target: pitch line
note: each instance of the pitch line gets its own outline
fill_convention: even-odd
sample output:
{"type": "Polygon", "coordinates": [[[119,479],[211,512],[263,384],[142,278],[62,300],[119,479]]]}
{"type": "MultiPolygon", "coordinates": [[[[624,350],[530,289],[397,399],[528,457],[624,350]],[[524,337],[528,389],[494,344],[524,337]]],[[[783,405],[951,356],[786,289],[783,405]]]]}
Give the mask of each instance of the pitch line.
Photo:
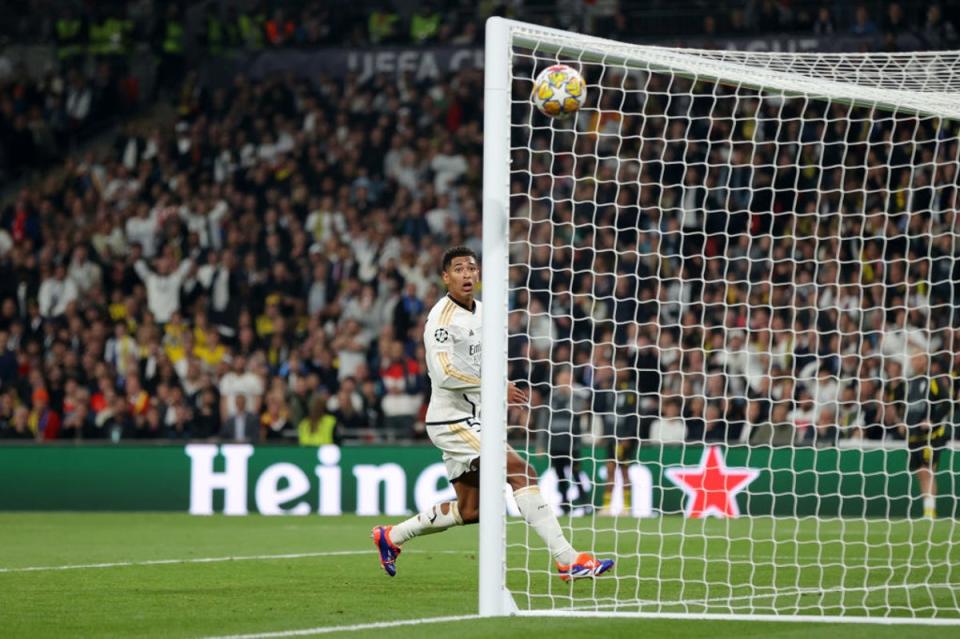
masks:
{"type": "Polygon", "coordinates": [[[426,624],[470,620],[477,619],[480,615],[462,615],[458,616],[450,616],[402,620],[339,626],[325,626],[295,630],[267,632],[237,635],[230,635],[204,638],[207,639],[277,639],[291,637],[307,636],[340,632],[349,632],[363,630],[379,629],[426,624]]]}
{"type": "MultiPolygon", "coordinates": [[[[122,567],[191,564],[221,563],[239,561],[259,561],[361,555],[374,553],[375,549],[358,550],[322,551],[315,552],[259,555],[247,556],[231,556],[171,559],[81,564],[73,564],[54,566],[0,567],[0,574],[9,573],[55,571],[90,569],[101,569],[122,567]]],[[[425,554],[462,554],[461,551],[451,550],[419,551],[409,549],[406,553],[425,554]]]]}
{"type": "MultiPolygon", "coordinates": [[[[823,588],[808,587],[804,588],[784,589],[773,592],[757,593],[748,595],[720,596],[690,600],[678,600],[672,601],[641,599],[628,602],[635,605],[654,605],[662,607],[679,606],[708,606],[715,604],[738,602],[746,602],[752,608],[765,608],[770,606],[757,606],[751,605],[754,600],[799,596],[824,593],[823,588]]],[[[839,592],[863,592],[867,594],[888,590],[935,589],[955,589],[960,587],[958,583],[918,583],[914,584],[887,584],[858,587],[845,587],[839,592]]],[[[581,612],[597,611],[610,608],[625,607],[624,602],[610,602],[590,606],[574,607],[566,610],[581,612]]],[[[858,616],[851,619],[865,619],[864,623],[871,623],[874,619],[893,620],[888,623],[901,623],[902,618],[917,623],[926,623],[926,618],[896,617],[874,617],[858,616]]],[[[624,612],[625,615],[641,614],[639,615],[652,614],[645,612],[624,612]]],[[[537,614],[541,611],[523,611],[519,614],[537,614]]],[[[727,613],[691,613],[694,614],[738,614],[731,612],[727,613]]],[[[955,624],[960,620],[953,618],[946,618],[955,624]]],[[[747,613],[752,619],[756,613],[751,612],[747,613]]],[[[775,587],[762,586],[766,589],[775,587]]],[[[556,611],[547,611],[551,614],[556,611]]],[[[742,606],[731,608],[736,609],[742,606]]]]}

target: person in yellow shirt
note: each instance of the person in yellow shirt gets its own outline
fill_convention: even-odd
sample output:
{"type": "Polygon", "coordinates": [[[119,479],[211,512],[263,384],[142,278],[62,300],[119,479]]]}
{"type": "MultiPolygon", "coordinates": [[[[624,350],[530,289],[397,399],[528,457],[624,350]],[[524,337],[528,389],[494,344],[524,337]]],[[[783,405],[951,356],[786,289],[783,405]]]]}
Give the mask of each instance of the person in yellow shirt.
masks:
{"type": "Polygon", "coordinates": [[[312,399],[308,416],[303,418],[298,425],[299,441],[300,446],[320,446],[332,444],[339,445],[341,440],[336,417],[326,410],[326,397],[321,395],[312,399]]]}
{"type": "Polygon", "coordinates": [[[208,334],[203,345],[197,344],[193,349],[194,355],[201,359],[209,369],[215,370],[226,357],[227,353],[226,347],[220,343],[220,337],[218,332],[214,330],[208,334]]]}

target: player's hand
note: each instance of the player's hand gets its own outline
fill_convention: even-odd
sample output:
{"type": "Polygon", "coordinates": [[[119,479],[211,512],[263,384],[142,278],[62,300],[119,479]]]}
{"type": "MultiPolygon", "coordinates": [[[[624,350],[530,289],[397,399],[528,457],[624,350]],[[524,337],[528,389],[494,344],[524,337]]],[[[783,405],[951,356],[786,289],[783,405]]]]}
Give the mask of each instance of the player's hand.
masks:
{"type": "Polygon", "coordinates": [[[509,383],[507,391],[508,404],[526,404],[529,400],[529,395],[527,391],[519,388],[513,383],[509,383]]]}

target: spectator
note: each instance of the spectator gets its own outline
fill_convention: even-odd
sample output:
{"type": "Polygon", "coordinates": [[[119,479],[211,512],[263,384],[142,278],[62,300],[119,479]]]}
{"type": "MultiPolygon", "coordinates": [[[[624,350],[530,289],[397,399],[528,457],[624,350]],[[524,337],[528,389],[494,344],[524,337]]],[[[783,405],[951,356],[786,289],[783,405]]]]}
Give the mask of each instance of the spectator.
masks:
{"type": "Polygon", "coordinates": [[[79,244],[74,250],[68,271],[68,275],[75,285],[79,295],[97,294],[101,289],[102,283],[102,272],[100,266],[93,261],[89,259],[87,247],[79,244]]]}
{"type": "Polygon", "coordinates": [[[861,3],[855,9],[853,23],[850,30],[853,35],[864,36],[874,35],[878,30],[876,23],[870,17],[867,7],[861,3]]]}
{"type": "Polygon", "coordinates": [[[327,407],[336,418],[341,433],[356,435],[363,429],[371,427],[369,416],[365,414],[363,398],[357,391],[355,379],[347,377],[342,384],[337,394],[329,400],[327,407]]]}
{"type": "Polygon", "coordinates": [[[147,290],[147,304],[156,321],[161,324],[167,323],[173,314],[179,311],[181,287],[188,274],[194,266],[192,259],[186,259],[177,264],[172,256],[164,255],[157,260],[157,271],[151,270],[143,259],[139,260],[134,265],[137,275],[143,280],[147,290]]]}
{"type": "Polygon", "coordinates": [[[49,394],[46,388],[40,387],[34,390],[32,394],[32,409],[30,413],[28,422],[31,430],[40,441],[49,441],[57,439],[60,433],[61,421],[59,413],[51,408],[49,394]]]}
{"type": "Polygon", "coordinates": [[[443,143],[441,151],[436,154],[431,161],[431,168],[434,174],[434,188],[438,194],[447,194],[452,185],[456,183],[467,170],[467,162],[463,155],[456,152],[452,141],[448,140],[443,143]]]}
{"type": "Polygon", "coordinates": [[[384,343],[385,352],[381,362],[380,375],[386,391],[381,404],[385,419],[384,426],[392,436],[409,437],[412,433],[415,419],[422,401],[419,391],[417,379],[419,372],[417,362],[405,354],[402,342],[396,340],[384,343]]]}
{"type": "Polygon", "coordinates": [[[2,429],[0,429],[0,438],[18,440],[32,440],[37,438],[31,428],[30,423],[31,414],[29,409],[25,406],[17,406],[14,410],[10,422],[2,429]]]}
{"type": "Polygon", "coordinates": [[[336,418],[326,410],[327,398],[319,396],[311,400],[309,414],[300,421],[298,426],[299,442],[301,446],[307,446],[340,445],[341,439],[336,418]]]}
{"type": "Polygon", "coordinates": [[[910,29],[910,25],[901,5],[899,2],[892,2],[887,5],[887,10],[883,25],[884,32],[890,34],[898,35],[907,31],[910,29]]]}
{"type": "Polygon", "coordinates": [[[246,395],[240,394],[234,398],[234,412],[223,421],[223,425],[220,431],[220,438],[225,441],[232,442],[243,442],[256,443],[260,441],[260,421],[252,411],[248,410],[246,395]]]}
{"type": "Polygon", "coordinates": [[[70,86],[66,94],[65,111],[70,129],[74,132],[79,132],[88,122],[91,112],[93,97],[93,93],[85,78],[79,73],[75,73],[71,79],[70,86]]]}
{"type": "Polygon", "coordinates": [[[261,428],[266,440],[274,440],[279,441],[290,440],[297,437],[296,427],[291,420],[286,401],[283,380],[274,377],[275,383],[266,396],[265,407],[261,416],[261,428]]]}
{"type": "Polygon", "coordinates": [[[222,377],[219,387],[221,399],[221,418],[225,421],[239,413],[242,409],[237,402],[240,397],[244,398],[243,405],[251,414],[256,415],[260,413],[261,397],[264,391],[264,380],[248,367],[246,359],[241,355],[236,355],[231,363],[231,370],[222,377]]]}
{"type": "Polygon", "coordinates": [[[833,35],[836,31],[836,26],[829,6],[821,6],[817,12],[817,16],[813,24],[813,34],[820,36],[828,36],[833,35]]]}
{"type": "MultiPolygon", "coordinates": [[[[661,411],[663,415],[653,421],[650,431],[650,439],[653,441],[668,444],[683,443],[687,436],[687,428],[681,418],[680,403],[676,398],[664,402],[661,411]]],[[[703,427],[701,423],[699,436],[695,433],[690,433],[690,439],[698,439],[702,437],[703,427]]],[[[702,401],[696,397],[693,401],[697,402],[702,401]]]]}
{"type": "Polygon", "coordinates": [[[922,30],[922,34],[927,46],[933,49],[937,49],[952,46],[957,42],[957,34],[955,26],[948,20],[943,17],[941,5],[934,3],[929,6],[926,13],[926,18],[922,30]]]}
{"type": "Polygon", "coordinates": [[[68,278],[65,266],[57,263],[50,276],[43,280],[38,293],[38,301],[41,316],[45,319],[52,319],[64,315],[70,305],[77,301],[79,295],[78,288],[73,280],[68,278]]]}
{"type": "Polygon", "coordinates": [[[191,423],[191,436],[195,438],[206,438],[216,436],[221,430],[221,423],[216,391],[211,387],[207,387],[200,392],[197,400],[198,406],[194,411],[191,423]]]}

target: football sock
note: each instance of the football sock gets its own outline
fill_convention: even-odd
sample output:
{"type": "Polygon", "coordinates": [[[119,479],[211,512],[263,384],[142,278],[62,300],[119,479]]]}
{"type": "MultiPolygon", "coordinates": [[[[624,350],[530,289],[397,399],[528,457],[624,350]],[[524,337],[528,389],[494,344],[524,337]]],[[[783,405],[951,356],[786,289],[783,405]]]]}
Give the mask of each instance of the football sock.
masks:
{"type": "Polygon", "coordinates": [[[536,531],[548,547],[554,560],[562,564],[572,564],[578,555],[567,540],[552,509],[541,496],[539,488],[535,486],[529,486],[515,491],[514,496],[518,507],[527,524],[536,531]]]}
{"type": "Polygon", "coordinates": [[[438,533],[454,526],[463,524],[456,500],[437,504],[426,511],[420,513],[392,527],[390,534],[390,541],[396,545],[400,545],[412,538],[417,536],[438,533]],[[447,505],[446,512],[442,506],[447,505]]]}
{"type": "Polygon", "coordinates": [[[925,515],[929,516],[932,513],[936,513],[936,500],[934,496],[930,495],[926,495],[923,499],[923,506],[925,515]]]}

